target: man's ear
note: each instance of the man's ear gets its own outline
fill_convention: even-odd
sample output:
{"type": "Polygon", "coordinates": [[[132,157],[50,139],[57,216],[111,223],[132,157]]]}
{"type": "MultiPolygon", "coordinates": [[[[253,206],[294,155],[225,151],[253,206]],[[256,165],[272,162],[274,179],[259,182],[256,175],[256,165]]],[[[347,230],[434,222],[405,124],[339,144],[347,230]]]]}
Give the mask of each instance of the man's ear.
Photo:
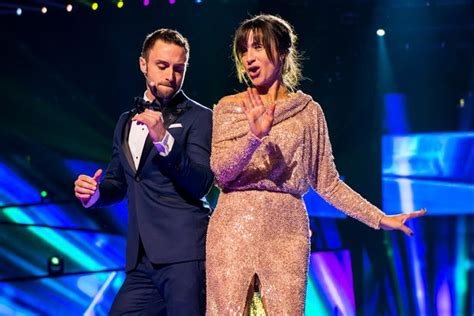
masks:
{"type": "Polygon", "coordinates": [[[140,56],[139,59],[139,64],[141,72],[146,75],[147,71],[147,65],[146,61],[144,57],[140,56]]]}

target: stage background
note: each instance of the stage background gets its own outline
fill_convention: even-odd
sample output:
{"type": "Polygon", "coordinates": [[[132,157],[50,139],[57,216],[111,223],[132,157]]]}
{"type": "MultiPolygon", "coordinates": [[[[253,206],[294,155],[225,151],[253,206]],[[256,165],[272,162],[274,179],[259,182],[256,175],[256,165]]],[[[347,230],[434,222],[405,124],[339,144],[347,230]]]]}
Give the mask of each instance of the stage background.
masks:
{"type": "MultiPolygon", "coordinates": [[[[244,89],[235,79],[230,48],[233,32],[241,20],[259,12],[279,14],[290,21],[299,35],[299,47],[304,53],[304,76],[300,88],[321,104],[327,119],[336,162],[344,181],[376,205],[391,213],[429,207],[428,216],[410,224],[416,235],[410,239],[397,232],[374,231],[324,204],[313,191],[305,197],[311,218],[312,252],[308,286],[307,315],[470,315],[474,313],[474,218],[473,214],[474,196],[473,96],[474,90],[474,8],[471,1],[457,0],[429,1],[407,0],[367,1],[250,0],[182,1],[152,0],[147,7],[140,1],[125,1],[123,8],[118,9],[115,1],[99,1],[99,9],[93,12],[88,1],[72,1],[72,13],[65,10],[66,1],[25,1],[0,2],[0,39],[2,55],[0,62],[1,111],[0,122],[0,284],[0,314],[68,314],[105,315],[123,279],[126,220],[126,202],[104,210],[84,210],[73,198],[73,182],[79,173],[92,174],[98,166],[105,167],[110,157],[113,128],[119,115],[132,106],[134,97],[144,93],[144,80],[137,64],[144,36],[159,27],[176,28],[190,40],[191,57],[184,88],[186,94],[211,108],[223,96],[244,89]],[[53,254],[64,258],[64,272],[54,275],[48,272],[47,261],[53,254]],[[385,37],[376,36],[377,28],[385,28],[385,37]],[[46,14],[39,12],[44,4],[49,8],[46,14]],[[22,15],[17,15],[17,7],[22,7],[22,15]]],[[[215,189],[209,200],[217,198],[215,189]]]]}

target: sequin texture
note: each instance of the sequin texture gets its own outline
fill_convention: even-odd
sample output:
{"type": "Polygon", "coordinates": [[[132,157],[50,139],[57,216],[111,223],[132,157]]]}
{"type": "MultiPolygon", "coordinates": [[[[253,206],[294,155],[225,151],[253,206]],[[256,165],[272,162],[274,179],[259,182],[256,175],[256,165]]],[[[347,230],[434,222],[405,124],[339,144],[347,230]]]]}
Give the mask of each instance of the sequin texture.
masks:
{"type": "Polygon", "coordinates": [[[261,140],[251,134],[246,117],[236,102],[221,102],[214,108],[214,119],[211,167],[222,191],[215,211],[211,218],[207,238],[207,315],[243,315],[248,289],[254,274],[259,275],[262,298],[268,315],[303,315],[304,309],[309,248],[309,227],[307,214],[302,197],[308,190],[310,185],[326,200],[340,210],[372,227],[377,229],[384,213],[364,199],[340,180],[334,162],[325,119],[321,107],[309,96],[299,91],[277,102],[273,126],[268,136],[261,140]]]}

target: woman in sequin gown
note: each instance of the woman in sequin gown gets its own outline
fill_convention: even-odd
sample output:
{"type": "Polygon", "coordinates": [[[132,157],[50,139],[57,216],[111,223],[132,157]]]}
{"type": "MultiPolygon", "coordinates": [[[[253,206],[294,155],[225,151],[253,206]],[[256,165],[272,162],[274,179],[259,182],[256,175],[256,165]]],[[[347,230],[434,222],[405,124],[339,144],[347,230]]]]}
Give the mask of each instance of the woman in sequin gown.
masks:
{"type": "Polygon", "coordinates": [[[234,57],[240,79],[250,81],[254,88],[250,88],[245,92],[222,98],[214,110],[214,120],[211,165],[221,191],[216,209],[210,220],[207,239],[207,315],[242,315],[247,312],[248,302],[256,279],[267,315],[302,315],[304,311],[307,273],[310,244],[308,217],[302,197],[311,186],[327,201],[347,214],[376,229],[399,229],[408,234],[413,234],[403,223],[408,219],[422,215],[425,211],[393,216],[388,216],[360,196],[340,180],[333,159],[326,122],[320,105],[309,96],[300,91],[293,92],[301,76],[297,51],[295,47],[296,37],[290,24],[279,17],[268,15],[259,15],[243,22],[237,30],[234,40],[234,57]]]}

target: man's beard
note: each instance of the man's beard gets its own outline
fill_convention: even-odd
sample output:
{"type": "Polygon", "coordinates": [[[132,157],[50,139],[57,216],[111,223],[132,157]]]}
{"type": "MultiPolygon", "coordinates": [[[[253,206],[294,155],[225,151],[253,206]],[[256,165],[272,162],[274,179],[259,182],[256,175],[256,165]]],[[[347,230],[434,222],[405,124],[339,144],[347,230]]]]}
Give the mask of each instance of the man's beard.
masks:
{"type": "Polygon", "coordinates": [[[166,88],[166,92],[160,91],[160,90],[157,85],[150,87],[150,89],[152,93],[155,97],[156,98],[161,101],[167,101],[173,97],[179,90],[177,87],[164,84],[161,84],[161,86],[165,86],[170,88],[171,89],[166,88]]]}

